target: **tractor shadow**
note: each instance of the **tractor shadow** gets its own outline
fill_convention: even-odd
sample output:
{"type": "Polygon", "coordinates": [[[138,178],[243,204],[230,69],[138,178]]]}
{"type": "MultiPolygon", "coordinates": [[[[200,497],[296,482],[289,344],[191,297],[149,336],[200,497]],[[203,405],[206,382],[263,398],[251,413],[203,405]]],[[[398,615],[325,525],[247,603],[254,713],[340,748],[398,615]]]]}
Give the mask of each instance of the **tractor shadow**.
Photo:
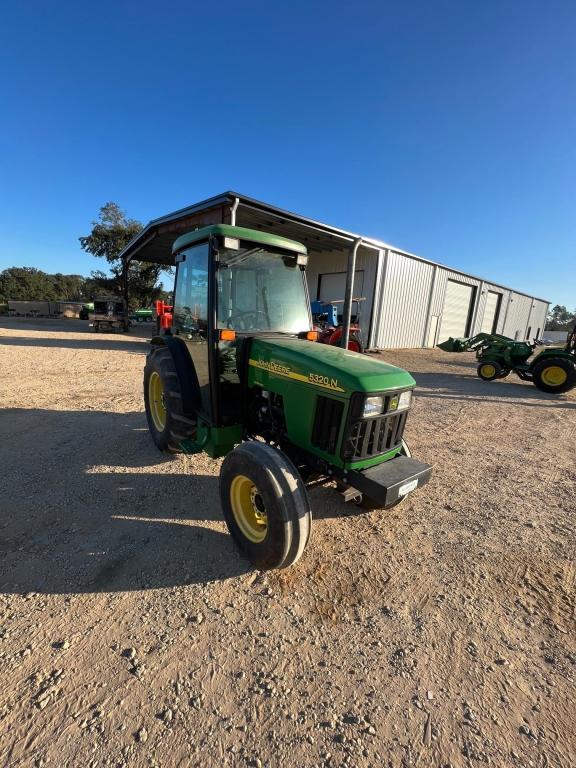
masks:
{"type": "Polygon", "coordinates": [[[503,405],[507,402],[526,407],[576,409],[575,390],[559,395],[545,393],[539,390],[531,382],[523,382],[513,374],[504,379],[486,382],[476,377],[475,370],[468,375],[460,373],[412,373],[417,385],[415,393],[417,398],[429,398],[470,401],[503,405]]]}
{"type": "Polygon", "coordinates": [[[52,594],[133,591],[228,579],[251,571],[250,565],[239,556],[221,518],[217,475],[208,475],[199,465],[206,467],[206,457],[167,457],[159,453],[150,441],[143,413],[113,413],[97,411],[55,411],[35,409],[6,409],[0,412],[0,442],[4,469],[0,481],[0,592],[15,593],[39,592],[52,594]]]}

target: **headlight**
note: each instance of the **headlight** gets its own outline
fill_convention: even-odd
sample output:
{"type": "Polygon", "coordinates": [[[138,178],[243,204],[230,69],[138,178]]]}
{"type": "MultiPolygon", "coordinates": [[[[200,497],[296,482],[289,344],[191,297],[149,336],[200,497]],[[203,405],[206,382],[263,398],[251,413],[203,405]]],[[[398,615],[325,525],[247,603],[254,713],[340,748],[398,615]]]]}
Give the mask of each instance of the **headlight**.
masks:
{"type": "Polygon", "coordinates": [[[411,404],[412,395],[412,391],[410,390],[401,393],[399,398],[397,410],[404,410],[409,408],[411,404]]]}
{"type": "Polygon", "coordinates": [[[364,402],[363,417],[366,418],[376,416],[385,412],[392,413],[409,409],[411,405],[412,391],[408,390],[400,393],[386,396],[367,396],[364,402]]]}
{"type": "Polygon", "coordinates": [[[363,413],[363,417],[368,417],[378,415],[382,413],[384,409],[384,400],[383,396],[370,396],[365,399],[363,413]]]}

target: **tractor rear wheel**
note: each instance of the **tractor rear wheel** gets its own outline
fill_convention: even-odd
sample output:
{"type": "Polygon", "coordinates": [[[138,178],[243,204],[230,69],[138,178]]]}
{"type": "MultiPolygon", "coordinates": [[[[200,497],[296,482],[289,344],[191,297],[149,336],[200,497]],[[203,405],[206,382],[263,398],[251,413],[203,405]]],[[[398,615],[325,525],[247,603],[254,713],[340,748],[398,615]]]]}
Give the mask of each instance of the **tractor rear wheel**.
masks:
{"type": "Polygon", "coordinates": [[[295,466],[282,452],[264,443],[251,441],[242,444],[225,457],[220,474],[220,496],[225,519],[230,532],[242,553],[260,570],[289,567],[301,557],[310,536],[312,518],[308,496],[305,486],[295,466]]]}
{"type": "Polygon", "coordinates": [[[182,406],[182,395],[179,379],[170,350],[164,346],[157,346],[147,356],[144,371],[144,401],[149,430],[153,441],[160,450],[172,453],[181,453],[180,444],[183,440],[196,437],[196,420],[185,415],[182,406]]]}
{"type": "Polygon", "coordinates": [[[477,368],[477,373],[480,378],[485,381],[490,381],[502,377],[503,371],[502,367],[497,362],[491,361],[484,361],[479,364],[477,368]]]}
{"type": "Polygon", "coordinates": [[[355,334],[350,334],[348,342],[348,350],[353,351],[358,353],[362,353],[363,351],[362,343],[359,337],[355,334]]]}
{"type": "Polygon", "coordinates": [[[558,394],[566,392],[576,386],[576,364],[565,358],[548,358],[536,363],[533,369],[533,382],[539,390],[549,393],[558,394]]]}

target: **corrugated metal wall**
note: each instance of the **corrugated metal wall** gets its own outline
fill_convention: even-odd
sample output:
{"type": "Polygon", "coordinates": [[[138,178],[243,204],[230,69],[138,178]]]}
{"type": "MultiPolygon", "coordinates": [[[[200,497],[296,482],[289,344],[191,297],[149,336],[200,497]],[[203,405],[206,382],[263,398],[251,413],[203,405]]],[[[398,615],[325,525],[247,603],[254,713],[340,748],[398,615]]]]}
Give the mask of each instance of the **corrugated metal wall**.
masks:
{"type": "Polygon", "coordinates": [[[500,294],[501,298],[496,329],[497,333],[524,339],[530,327],[532,338],[539,328],[543,330],[548,306],[545,302],[534,299],[473,277],[390,250],[385,252],[381,286],[379,290],[380,302],[377,311],[371,345],[381,348],[431,347],[444,340],[441,336],[442,319],[448,279],[475,287],[471,317],[470,336],[480,332],[489,290],[500,294]]]}
{"type": "Polygon", "coordinates": [[[526,334],[529,323],[529,317],[532,307],[533,300],[529,297],[518,294],[512,292],[509,297],[507,308],[505,308],[504,335],[514,339],[523,340],[526,338],[526,334]]]}
{"type": "Polygon", "coordinates": [[[532,311],[532,336],[542,338],[544,332],[548,310],[548,304],[540,300],[535,300],[534,305],[535,305],[532,311]]]}
{"type": "Polygon", "coordinates": [[[386,251],[384,259],[381,293],[381,316],[374,335],[374,347],[400,348],[420,347],[425,344],[431,289],[435,269],[433,265],[418,261],[392,251],[386,251]]]}

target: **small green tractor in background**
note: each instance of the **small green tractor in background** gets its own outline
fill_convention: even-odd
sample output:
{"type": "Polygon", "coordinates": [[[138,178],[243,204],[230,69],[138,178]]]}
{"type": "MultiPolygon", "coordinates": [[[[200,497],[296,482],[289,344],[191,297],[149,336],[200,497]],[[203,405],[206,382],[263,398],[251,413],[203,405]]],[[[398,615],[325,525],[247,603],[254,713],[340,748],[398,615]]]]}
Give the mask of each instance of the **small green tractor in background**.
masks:
{"type": "Polygon", "coordinates": [[[166,452],[204,453],[213,458],[225,457],[220,470],[220,498],[228,529],[244,555],[260,569],[288,567],[300,558],[311,534],[311,512],[307,489],[314,484],[334,482],[345,500],[380,509],[394,506],[429,479],[432,467],[412,458],[403,437],[415,382],[409,373],[378,360],[332,345],[314,343],[318,334],[313,330],[305,274],[308,250],[299,243],[260,231],[225,225],[213,225],[180,236],[173,245],[176,269],[173,307],[159,307],[159,320],[170,319],[152,340],[144,371],[144,399],[150,434],[157,447],[166,452]]]}
{"type": "Polygon", "coordinates": [[[568,391],[576,386],[576,326],[570,334],[564,347],[547,347],[529,360],[537,346],[541,346],[540,342],[517,341],[501,335],[481,333],[469,338],[451,338],[437,346],[447,352],[456,352],[475,351],[479,363],[477,369],[478,376],[486,381],[507,377],[513,370],[522,380],[532,381],[537,388],[547,393],[560,394],[568,391]]]}
{"type": "Polygon", "coordinates": [[[140,308],[130,313],[129,317],[132,323],[153,323],[156,319],[155,314],[153,309],[149,308],[140,308]]]}

